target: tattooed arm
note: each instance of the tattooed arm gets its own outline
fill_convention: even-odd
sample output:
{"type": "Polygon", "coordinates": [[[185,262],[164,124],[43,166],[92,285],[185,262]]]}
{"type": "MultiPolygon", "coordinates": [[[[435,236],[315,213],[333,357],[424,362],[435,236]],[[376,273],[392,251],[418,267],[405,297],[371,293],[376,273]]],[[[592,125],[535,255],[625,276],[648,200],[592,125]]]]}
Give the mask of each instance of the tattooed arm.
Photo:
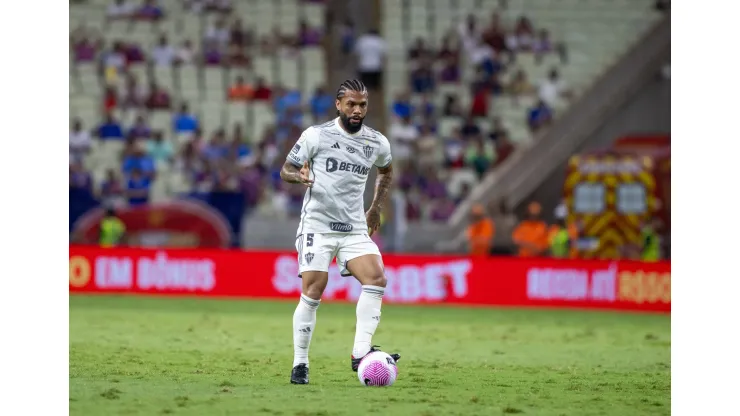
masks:
{"type": "Polygon", "coordinates": [[[369,234],[372,235],[380,226],[380,217],[387,195],[392,183],[393,172],[392,165],[390,164],[386,167],[382,168],[378,168],[378,176],[376,181],[374,197],[370,208],[366,214],[369,234]]]}
{"type": "Polygon", "coordinates": [[[311,187],[314,181],[310,178],[310,167],[309,162],[304,162],[303,168],[299,168],[291,162],[285,162],[280,172],[280,176],[283,181],[290,183],[299,183],[311,187]]]}

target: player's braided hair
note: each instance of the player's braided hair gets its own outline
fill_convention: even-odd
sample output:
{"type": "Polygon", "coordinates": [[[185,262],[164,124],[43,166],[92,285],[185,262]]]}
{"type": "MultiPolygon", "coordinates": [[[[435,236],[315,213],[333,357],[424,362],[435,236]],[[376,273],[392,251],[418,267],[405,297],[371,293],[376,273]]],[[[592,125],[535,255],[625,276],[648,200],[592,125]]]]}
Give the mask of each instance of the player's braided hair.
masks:
{"type": "Polygon", "coordinates": [[[348,91],[356,91],[367,95],[367,89],[363,82],[354,78],[350,80],[345,80],[339,87],[336,94],[336,99],[340,99],[344,97],[348,91]]]}

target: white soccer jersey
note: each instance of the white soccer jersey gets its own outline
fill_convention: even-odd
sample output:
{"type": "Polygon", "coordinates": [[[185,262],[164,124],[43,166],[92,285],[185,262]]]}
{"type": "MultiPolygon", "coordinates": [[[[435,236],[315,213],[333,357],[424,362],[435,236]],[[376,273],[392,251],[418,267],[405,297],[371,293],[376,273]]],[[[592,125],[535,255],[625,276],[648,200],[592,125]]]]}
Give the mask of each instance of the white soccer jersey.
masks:
{"type": "Polygon", "coordinates": [[[311,168],[310,178],[314,180],[313,186],[306,191],[297,235],[309,233],[341,233],[356,234],[367,233],[363,196],[371,166],[385,167],[389,165],[392,159],[389,140],[376,130],[363,125],[360,131],[354,134],[349,134],[341,127],[339,117],[329,122],[311,127],[305,130],[287,157],[287,161],[299,167],[303,166],[304,162],[309,161],[311,168]]]}

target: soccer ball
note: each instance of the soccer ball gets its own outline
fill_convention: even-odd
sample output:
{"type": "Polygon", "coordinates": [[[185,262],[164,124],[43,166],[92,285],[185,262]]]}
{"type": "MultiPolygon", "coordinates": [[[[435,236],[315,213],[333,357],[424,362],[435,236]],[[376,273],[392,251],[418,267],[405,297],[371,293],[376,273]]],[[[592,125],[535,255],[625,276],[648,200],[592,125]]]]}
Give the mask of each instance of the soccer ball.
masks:
{"type": "Polygon", "coordinates": [[[358,367],[358,378],[362,385],[367,386],[375,386],[380,387],[393,385],[398,375],[398,369],[395,360],[387,353],[380,351],[375,351],[366,355],[361,361],[358,367]]]}

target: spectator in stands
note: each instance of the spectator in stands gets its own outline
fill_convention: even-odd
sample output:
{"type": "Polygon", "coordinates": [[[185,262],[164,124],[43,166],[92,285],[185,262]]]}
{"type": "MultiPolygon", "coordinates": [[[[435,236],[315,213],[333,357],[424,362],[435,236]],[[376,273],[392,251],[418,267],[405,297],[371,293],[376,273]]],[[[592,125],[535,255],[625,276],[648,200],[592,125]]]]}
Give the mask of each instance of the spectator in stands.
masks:
{"type": "Polygon", "coordinates": [[[530,20],[526,16],[521,16],[517,22],[514,31],[507,36],[506,43],[507,49],[511,51],[531,51],[534,38],[534,29],[530,20]]]}
{"type": "Polygon", "coordinates": [[[83,26],[80,26],[70,34],[70,44],[74,54],[74,58],[76,62],[93,62],[102,45],[102,39],[98,33],[83,26]]]}
{"type": "Polygon", "coordinates": [[[173,130],[177,133],[190,133],[195,132],[199,124],[197,119],[189,110],[188,103],[182,103],[178,111],[174,114],[173,119],[173,130]]]}
{"type": "Polygon", "coordinates": [[[182,44],[178,49],[175,54],[175,63],[179,65],[189,65],[194,63],[196,53],[191,41],[189,40],[184,40],[182,44]]]}
{"type": "Polygon", "coordinates": [[[243,136],[241,132],[241,126],[237,124],[235,128],[234,134],[232,135],[232,139],[229,144],[228,157],[231,162],[242,162],[246,160],[244,158],[251,156],[251,151],[249,147],[243,140],[243,136]]]}
{"type": "Polygon", "coordinates": [[[413,113],[413,109],[410,98],[410,94],[404,91],[398,93],[394,102],[393,101],[392,109],[393,115],[399,118],[412,117],[413,113]]]}
{"type": "Polygon", "coordinates": [[[140,85],[135,75],[129,74],[127,77],[126,84],[124,88],[122,103],[122,108],[125,110],[141,108],[145,103],[147,96],[144,87],[140,85]]]}
{"type": "Polygon", "coordinates": [[[208,193],[210,193],[213,187],[215,173],[210,163],[206,161],[201,167],[202,168],[192,172],[193,193],[192,196],[199,197],[207,197],[208,193]]]}
{"type": "Polygon", "coordinates": [[[298,40],[299,46],[305,47],[312,46],[316,46],[320,45],[322,38],[321,31],[315,28],[310,27],[305,20],[301,20],[299,24],[298,35],[298,40]]]}
{"type": "Polygon", "coordinates": [[[256,162],[256,158],[251,156],[243,158],[240,162],[241,171],[239,177],[240,183],[240,187],[244,193],[248,206],[256,206],[259,202],[262,196],[262,176],[259,170],[259,167],[256,162]]]}
{"type": "Polygon", "coordinates": [[[105,87],[103,95],[103,112],[107,114],[111,112],[118,107],[118,94],[115,87],[109,85],[105,87]]]}
{"type": "Polygon", "coordinates": [[[138,63],[142,63],[146,61],[145,54],[143,50],[139,44],[132,42],[124,43],[124,54],[128,65],[138,63]]]}
{"type": "Polygon", "coordinates": [[[169,92],[152,80],[149,87],[149,95],[146,100],[146,107],[151,110],[169,109],[171,105],[171,101],[169,92]]]}
{"type": "Polygon", "coordinates": [[[278,86],[273,102],[273,106],[277,117],[278,124],[285,123],[290,123],[300,125],[302,120],[302,103],[300,91],[296,89],[286,89],[278,86]]]}
{"type": "Polygon", "coordinates": [[[69,134],[69,150],[72,155],[80,158],[89,152],[92,142],[89,132],[83,130],[81,119],[75,119],[69,134]]]}
{"type": "Polygon", "coordinates": [[[447,221],[454,212],[456,208],[456,206],[453,200],[448,198],[444,198],[433,201],[431,210],[428,218],[432,221],[447,221]]]}
{"type": "Polygon", "coordinates": [[[419,136],[419,132],[416,126],[413,125],[410,117],[401,117],[401,118],[393,121],[389,130],[389,137],[394,147],[394,153],[399,160],[407,160],[411,158],[412,153],[415,143],[419,136]]]}
{"type": "Polygon", "coordinates": [[[466,165],[474,170],[480,179],[482,179],[486,172],[493,166],[496,156],[493,144],[482,139],[478,139],[469,145],[465,157],[465,161],[466,165]]]}
{"type": "Polygon", "coordinates": [[[230,43],[235,44],[241,47],[251,46],[253,42],[253,36],[251,32],[245,29],[244,30],[242,19],[237,17],[232,23],[230,29],[230,43]]]}
{"type": "Polygon", "coordinates": [[[416,161],[421,170],[425,170],[438,164],[437,156],[438,152],[438,140],[436,136],[428,125],[423,125],[420,129],[420,134],[415,144],[414,153],[416,157],[416,161]]]}
{"type": "Polygon", "coordinates": [[[376,90],[382,86],[382,80],[383,70],[386,58],[387,48],[386,42],[380,35],[378,31],[374,29],[359,37],[355,46],[355,52],[358,58],[357,66],[360,78],[369,90],[376,90]]]}
{"type": "Polygon", "coordinates": [[[214,161],[226,158],[229,151],[229,147],[226,141],[225,136],[225,131],[222,129],[218,129],[213,135],[211,139],[208,143],[203,150],[203,154],[206,159],[210,161],[214,161]]]}
{"type": "Polygon", "coordinates": [[[214,191],[219,192],[234,192],[238,189],[239,183],[237,178],[230,170],[223,166],[219,166],[216,170],[216,173],[214,179],[214,191]]]}
{"type": "Polygon", "coordinates": [[[85,170],[82,164],[79,160],[70,160],[69,167],[69,185],[70,189],[83,190],[92,193],[93,189],[93,182],[91,174],[85,170]]]}
{"type": "Polygon", "coordinates": [[[143,171],[137,168],[133,168],[127,182],[127,189],[126,193],[128,198],[128,202],[130,206],[138,206],[148,204],[151,184],[151,179],[145,175],[143,171]]]}
{"type": "Polygon", "coordinates": [[[460,132],[462,135],[463,139],[468,139],[479,136],[481,133],[479,126],[475,122],[473,116],[469,115],[464,119],[464,121],[460,128],[460,132]]]}
{"type": "Polygon", "coordinates": [[[457,65],[459,62],[460,55],[459,54],[459,49],[455,43],[455,37],[454,32],[447,32],[442,40],[440,48],[437,54],[437,59],[444,61],[450,60],[457,65]]]}
{"type": "Polygon", "coordinates": [[[449,168],[460,168],[464,166],[465,162],[464,158],[465,156],[465,144],[459,128],[455,128],[452,132],[451,136],[444,141],[444,149],[445,165],[449,168]]]}
{"type": "Polygon", "coordinates": [[[538,56],[548,53],[553,52],[554,48],[555,48],[550,38],[549,32],[544,29],[539,31],[537,38],[533,40],[532,45],[532,49],[534,53],[538,56]]]}
{"type": "Polygon", "coordinates": [[[99,139],[104,140],[112,139],[116,140],[123,140],[124,138],[123,129],[119,121],[115,119],[112,113],[107,113],[106,118],[97,128],[96,134],[99,139]]]}
{"type": "Polygon", "coordinates": [[[487,44],[493,50],[495,54],[500,55],[504,53],[512,53],[507,48],[506,40],[507,38],[506,32],[501,21],[500,15],[495,11],[492,15],[490,24],[481,35],[483,42],[487,44]]]}
{"type": "Polygon", "coordinates": [[[489,84],[489,80],[485,79],[481,79],[475,83],[472,89],[472,99],[470,111],[470,114],[475,117],[487,117],[489,110],[491,89],[489,84]]]}
{"type": "Polygon", "coordinates": [[[498,96],[504,93],[505,88],[503,84],[500,79],[499,75],[496,73],[490,75],[487,81],[487,88],[489,92],[495,96],[498,96]]]}
{"type": "Polygon", "coordinates": [[[428,59],[420,59],[417,67],[410,72],[410,83],[413,92],[421,94],[434,91],[435,86],[435,76],[432,67],[432,62],[428,59]]]}
{"type": "Polygon", "coordinates": [[[464,50],[465,50],[469,60],[473,51],[480,43],[482,33],[477,24],[476,17],[472,14],[467,16],[464,22],[461,22],[458,28],[458,34],[464,50]]]}
{"type": "Polygon", "coordinates": [[[122,171],[127,176],[131,176],[134,170],[139,171],[144,176],[150,179],[153,179],[156,173],[156,166],[154,160],[146,154],[147,149],[146,149],[144,144],[140,142],[134,141],[132,144],[131,152],[124,157],[122,165],[122,171]]]}
{"type": "Polygon", "coordinates": [[[513,96],[516,102],[518,102],[518,97],[530,95],[534,93],[534,89],[533,85],[528,81],[527,74],[520,68],[515,74],[507,87],[507,92],[513,96]]]}
{"type": "Polygon", "coordinates": [[[165,163],[171,163],[173,159],[174,153],[173,147],[169,141],[165,140],[161,131],[155,131],[152,135],[152,140],[148,141],[147,146],[147,154],[156,164],[165,163]]]}
{"type": "Polygon", "coordinates": [[[462,116],[462,109],[456,94],[446,94],[445,97],[445,102],[443,108],[443,116],[453,117],[462,116]]]}
{"type": "Polygon", "coordinates": [[[204,65],[211,66],[221,66],[223,59],[223,55],[221,51],[217,41],[211,40],[207,40],[204,45],[203,52],[202,60],[204,65]]]}
{"type": "Polygon", "coordinates": [[[550,71],[547,79],[541,82],[538,89],[538,97],[550,107],[555,107],[562,98],[570,98],[572,94],[564,80],[561,79],[557,69],[553,68],[550,71]]]}
{"type": "Polygon", "coordinates": [[[143,115],[138,115],[133,125],[129,131],[130,136],[135,139],[144,138],[149,138],[152,131],[143,115]]]}
{"type": "Polygon", "coordinates": [[[540,218],[541,206],[534,202],[529,204],[527,211],[527,217],[519,223],[513,232],[512,236],[513,242],[519,247],[518,255],[521,257],[536,257],[544,254],[548,248],[547,224],[540,218]]]}
{"type": "Polygon", "coordinates": [[[226,60],[225,64],[231,67],[248,67],[251,65],[251,61],[249,57],[246,53],[244,48],[237,43],[231,42],[227,49],[227,53],[226,60]]]}
{"type": "Polygon", "coordinates": [[[109,20],[126,19],[131,18],[136,10],[136,7],[131,0],[115,0],[108,8],[107,13],[107,17],[109,20]]]}
{"type": "Polygon", "coordinates": [[[422,174],[418,176],[418,185],[428,199],[438,199],[447,198],[447,194],[446,183],[440,179],[439,172],[437,168],[431,166],[424,169],[422,174]]]}
{"type": "Polygon", "coordinates": [[[427,46],[426,42],[424,38],[419,37],[415,41],[414,45],[409,48],[407,55],[408,60],[413,61],[428,61],[432,60],[435,55],[433,50],[427,46]]]}
{"type": "Polygon", "coordinates": [[[443,61],[442,67],[439,74],[439,78],[442,83],[456,83],[460,81],[460,72],[459,68],[458,61],[455,57],[447,56],[443,61]]]}
{"type": "Polygon", "coordinates": [[[355,28],[353,22],[349,20],[346,20],[342,28],[341,35],[341,49],[343,54],[348,55],[354,50],[355,40],[355,28]]]}
{"type": "Polygon", "coordinates": [[[435,119],[436,113],[436,108],[433,100],[431,94],[427,93],[422,95],[418,108],[415,112],[424,119],[427,123],[435,119]]]}
{"type": "Polygon", "coordinates": [[[501,119],[498,117],[494,117],[493,121],[489,135],[489,139],[495,143],[502,137],[508,134],[506,129],[503,124],[501,119]]]}
{"type": "Polygon", "coordinates": [[[253,99],[260,101],[266,101],[271,99],[272,95],[272,90],[268,87],[263,78],[259,77],[261,78],[257,78],[253,99]]]}
{"type": "Polygon", "coordinates": [[[527,122],[530,129],[533,132],[539,131],[543,127],[551,124],[553,117],[553,111],[547,104],[545,101],[540,99],[536,105],[528,110],[527,122]]]}
{"type": "Polygon", "coordinates": [[[332,117],[333,111],[335,107],[334,104],[334,97],[326,91],[325,87],[319,86],[316,89],[310,101],[310,110],[315,122],[319,122],[332,117]]]}
{"type": "Polygon", "coordinates": [[[162,34],[159,38],[158,44],[152,49],[151,54],[151,60],[154,65],[161,66],[171,66],[174,62],[176,55],[175,51],[169,43],[166,35],[162,34]]]}
{"type": "Polygon", "coordinates": [[[193,173],[201,169],[203,162],[199,155],[199,151],[196,144],[195,140],[186,142],[180,153],[175,161],[175,168],[187,176],[192,176],[193,173]]]}
{"type": "Polygon", "coordinates": [[[116,206],[125,201],[125,192],[121,180],[114,169],[107,169],[106,176],[100,187],[99,198],[104,206],[116,206]]]}
{"type": "Polygon", "coordinates": [[[164,12],[161,7],[157,6],[156,0],[143,0],[142,4],[136,11],[135,16],[138,20],[151,21],[155,21],[159,20],[164,17],[164,12]]]}
{"type": "Polygon", "coordinates": [[[101,61],[106,80],[109,85],[117,83],[118,75],[122,73],[127,64],[125,53],[125,48],[123,42],[117,41],[112,44],[112,47],[101,55],[101,61]]]}

